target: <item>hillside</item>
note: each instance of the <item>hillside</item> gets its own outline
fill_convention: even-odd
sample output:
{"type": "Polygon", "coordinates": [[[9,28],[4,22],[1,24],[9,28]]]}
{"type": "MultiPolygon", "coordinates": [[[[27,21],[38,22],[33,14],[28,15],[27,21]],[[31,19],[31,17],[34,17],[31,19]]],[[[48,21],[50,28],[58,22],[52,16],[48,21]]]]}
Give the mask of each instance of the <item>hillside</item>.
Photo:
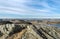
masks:
{"type": "Polygon", "coordinates": [[[0,39],[60,39],[60,29],[56,27],[52,26],[48,26],[43,24],[42,25],[38,24],[40,25],[36,24],[33,24],[25,23],[26,22],[19,24],[11,23],[13,24],[6,23],[8,24],[0,24],[0,39]]]}

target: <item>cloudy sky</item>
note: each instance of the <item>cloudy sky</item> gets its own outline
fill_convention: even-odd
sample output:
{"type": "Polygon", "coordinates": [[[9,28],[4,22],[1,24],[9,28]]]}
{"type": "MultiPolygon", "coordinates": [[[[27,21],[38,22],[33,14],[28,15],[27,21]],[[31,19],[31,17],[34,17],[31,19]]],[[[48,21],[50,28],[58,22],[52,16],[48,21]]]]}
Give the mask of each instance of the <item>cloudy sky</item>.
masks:
{"type": "Polygon", "coordinates": [[[60,0],[0,0],[0,18],[60,18],[60,0]]]}

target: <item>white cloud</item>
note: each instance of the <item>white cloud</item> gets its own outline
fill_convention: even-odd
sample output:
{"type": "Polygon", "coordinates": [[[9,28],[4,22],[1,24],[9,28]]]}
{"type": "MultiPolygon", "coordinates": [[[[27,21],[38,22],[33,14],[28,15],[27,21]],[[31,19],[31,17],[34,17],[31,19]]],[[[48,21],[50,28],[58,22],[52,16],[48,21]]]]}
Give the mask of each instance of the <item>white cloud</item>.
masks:
{"type": "MultiPolygon", "coordinates": [[[[56,8],[49,6],[49,4],[47,2],[43,1],[43,2],[39,2],[39,3],[37,3],[38,1],[36,2],[36,1],[32,1],[32,0],[0,0],[0,14],[1,12],[6,12],[4,14],[7,14],[8,13],[8,14],[25,15],[25,16],[29,16],[30,17],[30,16],[34,16],[35,17],[39,16],[40,17],[41,16],[42,17],[46,16],[47,18],[49,15],[50,17],[55,17],[55,16],[58,16],[59,17],[59,14],[54,14],[54,11],[53,10],[56,10],[56,8]],[[38,4],[38,5],[41,5],[45,7],[44,9],[40,9],[40,8],[39,9],[33,8],[31,6],[29,7],[29,6],[27,6],[27,4],[38,4]],[[35,3],[32,3],[35,2],[35,3]],[[28,3],[26,4],[26,3],[28,3]],[[50,14],[50,13],[52,13],[50,14]],[[51,15],[52,14],[52,15],[51,15]],[[47,15],[47,16],[46,15],[47,15]],[[51,16],[50,15],[51,15],[51,16]]],[[[55,1],[53,0],[53,1],[55,1]]],[[[37,7],[37,6],[36,6],[37,7]]]]}

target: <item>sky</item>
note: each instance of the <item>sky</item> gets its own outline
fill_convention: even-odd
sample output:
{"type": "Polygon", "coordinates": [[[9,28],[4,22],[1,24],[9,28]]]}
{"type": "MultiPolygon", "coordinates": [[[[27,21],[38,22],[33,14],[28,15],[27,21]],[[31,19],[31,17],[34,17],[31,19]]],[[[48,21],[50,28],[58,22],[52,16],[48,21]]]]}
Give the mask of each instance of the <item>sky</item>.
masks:
{"type": "Polygon", "coordinates": [[[60,18],[60,0],[0,0],[0,18],[60,18]]]}

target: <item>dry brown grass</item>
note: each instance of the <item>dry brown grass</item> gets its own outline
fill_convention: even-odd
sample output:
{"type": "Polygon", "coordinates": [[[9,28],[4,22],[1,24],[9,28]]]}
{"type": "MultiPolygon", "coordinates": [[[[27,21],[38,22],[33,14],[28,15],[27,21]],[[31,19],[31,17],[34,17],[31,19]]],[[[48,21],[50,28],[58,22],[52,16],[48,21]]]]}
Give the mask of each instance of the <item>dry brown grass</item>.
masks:
{"type": "Polygon", "coordinates": [[[20,32],[15,34],[10,37],[6,38],[9,39],[21,39],[22,35],[26,32],[26,29],[25,29],[20,32]]]}

